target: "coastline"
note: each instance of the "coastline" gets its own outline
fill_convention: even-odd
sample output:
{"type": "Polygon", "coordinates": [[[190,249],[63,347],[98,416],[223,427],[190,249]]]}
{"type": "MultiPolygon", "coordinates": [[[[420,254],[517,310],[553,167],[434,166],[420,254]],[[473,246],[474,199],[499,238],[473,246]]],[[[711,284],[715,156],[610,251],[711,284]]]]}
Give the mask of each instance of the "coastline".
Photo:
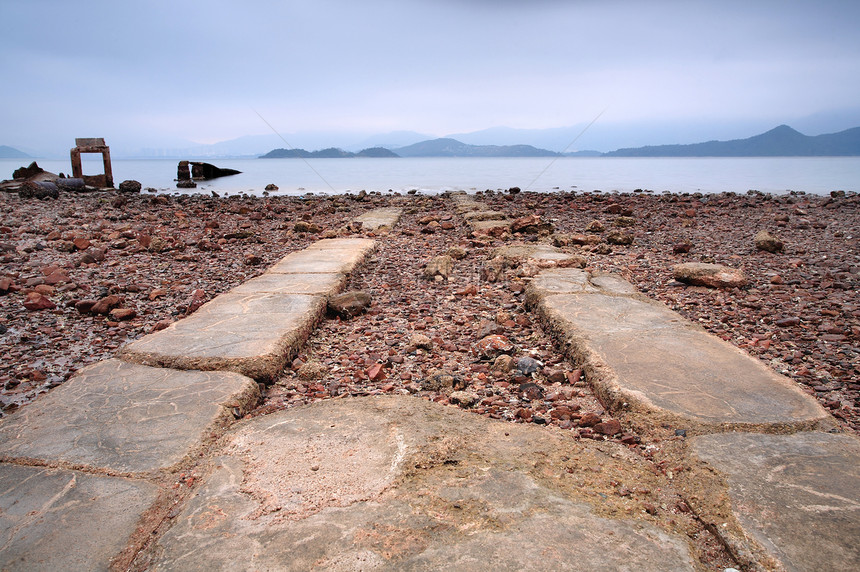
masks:
{"type": "MultiPolygon", "coordinates": [[[[480,268],[495,247],[522,241],[549,241],[553,238],[527,234],[477,241],[445,195],[381,195],[217,197],[206,195],[124,194],[102,191],[38,201],[0,192],[2,260],[0,295],[0,350],[6,358],[0,370],[0,400],[6,414],[57,385],[85,365],[110,357],[124,344],[188,314],[204,302],[258,274],[281,257],[324,236],[367,236],[343,225],[368,209],[394,205],[407,209],[399,225],[380,239],[382,246],[374,259],[351,278],[351,286],[371,291],[374,301],[369,313],[352,321],[324,320],[296,362],[269,390],[261,412],[330,397],[321,387],[336,381],[347,394],[407,392],[440,401],[444,395],[415,387],[434,368],[482,382],[499,381],[492,372],[475,371],[471,349],[482,329],[498,327],[543,363],[573,370],[523,305],[519,276],[492,285],[480,281],[480,268]],[[467,250],[447,283],[428,285],[420,279],[422,263],[454,246],[467,250]],[[412,354],[390,340],[404,336],[400,332],[421,332],[439,340],[427,355],[412,354]],[[368,379],[366,363],[391,359],[396,366],[387,379],[368,379]],[[115,295],[117,315],[92,314],[81,302],[101,300],[115,295]],[[298,367],[311,360],[327,373],[311,384],[298,379],[298,367]],[[22,305],[30,292],[38,292],[56,307],[30,311],[22,305]],[[427,233],[427,217],[451,224],[427,233]],[[478,295],[460,294],[475,285],[478,295]]],[[[860,296],[860,197],[757,194],[671,195],[588,193],[480,193],[483,203],[512,217],[536,214],[553,223],[555,234],[583,233],[590,222],[598,219],[609,229],[621,212],[631,211],[633,244],[568,246],[564,250],[584,256],[590,270],[620,273],[644,292],[791,378],[831,411],[846,429],[860,433],[860,296]],[[672,279],[672,265],[692,261],[716,262],[743,269],[751,282],[744,288],[728,290],[683,286],[672,279]],[[785,251],[776,255],[755,250],[753,236],[764,228],[785,241],[785,251]],[[689,243],[689,252],[676,252],[679,243],[689,243]]],[[[606,414],[584,385],[579,398],[584,409],[606,414]]],[[[512,415],[501,402],[483,413],[507,418],[512,415]]]]}

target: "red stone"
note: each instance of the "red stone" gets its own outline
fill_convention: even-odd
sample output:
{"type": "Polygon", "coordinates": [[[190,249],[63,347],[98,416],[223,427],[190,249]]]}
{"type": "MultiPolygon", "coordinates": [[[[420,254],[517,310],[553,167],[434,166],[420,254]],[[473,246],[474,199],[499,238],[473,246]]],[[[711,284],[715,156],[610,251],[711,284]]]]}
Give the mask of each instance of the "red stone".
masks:
{"type": "Polygon", "coordinates": [[[30,292],[27,296],[23,304],[26,309],[30,311],[37,311],[47,309],[53,309],[57,307],[51,300],[42,294],[37,292],[30,292]]]}
{"type": "Polygon", "coordinates": [[[384,369],[383,364],[376,363],[369,367],[366,371],[367,377],[372,381],[379,381],[385,379],[386,375],[384,369]]]}

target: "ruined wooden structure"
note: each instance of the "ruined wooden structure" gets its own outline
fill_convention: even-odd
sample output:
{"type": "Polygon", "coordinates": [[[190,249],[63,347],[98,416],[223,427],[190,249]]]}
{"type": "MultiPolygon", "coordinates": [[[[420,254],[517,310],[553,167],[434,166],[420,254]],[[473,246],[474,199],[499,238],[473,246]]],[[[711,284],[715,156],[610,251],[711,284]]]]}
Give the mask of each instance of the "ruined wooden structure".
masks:
{"type": "Polygon", "coordinates": [[[105,143],[104,138],[75,138],[76,146],[70,150],[73,177],[78,178],[83,178],[86,184],[91,186],[104,188],[114,186],[112,172],[109,147],[105,143]],[[84,175],[82,167],[81,156],[82,153],[99,153],[102,155],[104,167],[104,173],[97,175],[84,175]]]}

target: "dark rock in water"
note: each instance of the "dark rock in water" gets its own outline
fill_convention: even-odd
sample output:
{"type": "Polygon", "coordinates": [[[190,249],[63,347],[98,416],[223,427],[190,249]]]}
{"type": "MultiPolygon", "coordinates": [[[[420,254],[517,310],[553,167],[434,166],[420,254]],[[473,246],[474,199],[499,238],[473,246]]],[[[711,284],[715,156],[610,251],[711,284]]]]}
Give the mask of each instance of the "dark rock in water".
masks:
{"type": "Polygon", "coordinates": [[[195,182],[191,180],[181,180],[177,182],[176,187],[179,188],[196,188],[197,186],[195,182]]]}
{"type": "Polygon", "coordinates": [[[13,172],[13,179],[17,180],[28,179],[40,173],[44,172],[44,170],[38,166],[34,160],[29,166],[25,167],[21,167],[13,172]]]}
{"type": "Polygon", "coordinates": [[[275,191],[279,190],[279,187],[276,185],[272,183],[268,184],[267,184],[265,188],[266,191],[275,191]]]}
{"type": "Polygon", "coordinates": [[[119,186],[119,191],[125,193],[140,193],[142,187],[141,183],[135,180],[126,180],[121,182],[119,186]]]}
{"type": "Polygon", "coordinates": [[[237,170],[231,169],[220,168],[211,164],[203,162],[192,162],[191,167],[192,179],[198,179],[207,180],[231,175],[240,174],[241,172],[237,170]]]}
{"type": "Polygon", "coordinates": [[[328,303],[328,310],[334,314],[344,318],[351,318],[360,314],[367,310],[371,304],[371,296],[367,292],[359,291],[350,291],[331,298],[328,303]]]}

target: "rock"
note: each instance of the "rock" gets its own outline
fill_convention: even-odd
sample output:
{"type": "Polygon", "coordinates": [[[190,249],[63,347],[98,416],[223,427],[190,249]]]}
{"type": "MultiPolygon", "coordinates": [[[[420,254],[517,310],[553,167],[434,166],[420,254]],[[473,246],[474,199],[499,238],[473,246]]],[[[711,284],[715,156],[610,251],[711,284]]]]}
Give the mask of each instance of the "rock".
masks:
{"type": "Polygon", "coordinates": [[[8,277],[2,277],[0,280],[0,294],[6,294],[11,290],[14,283],[12,279],[8,277]]]}
{"type": "Polygon", "coordinates": [[[543,373],[546,378],[548,382],[561,384],[565,383],[567,377],[564,371],[557,369],[552,369],[544,368],[543,373]]]}
{"type": "Polygon", "coordinates": [[[326,375],[327,371],[325,367],[321,363],[314,361],[310,361],[303,364],[298,368],[297,373],[298,378],[303,381],[311,381],[320,379],[326,375]]]}
{"type": "Polygon", "coordinates": [[[635,223],[635,219],[631,217],[627,216],[618,216],[613,222],[614,226],[619,227],[632,227],[635,223]]]}
{"type": "Polygon", "coordinates": [[[450,394],[449,399],[451,403],[457,404],[464,408],[469,408],[479,401],[479,396],[473,393],[465,391],[455,391],[450,394]]]}
{"type": "Polygon", "coordinates": [[[29,166],[25,167],[21,167],[13,171],[12,177],[16,180],[28,179],[37,175],[45,172],[42,168],[38,166],[34,160],[29,166]]]}
{"type": "Polygon", "coordinates": [[[673,266],[673,275],[676,280],[688,284],[713,288],[728,288],[741,287],[747,284],[747,278],[740,269],[733,269],[720,264],[698,263],[685,263],[673,266]]]}
{"type": "Polygon", "coordinates": [[[474,348],[475,352],[480,358],[487,359],[494,359],[501,354],[513,352],[514,347],[510,340],[504,336],[495,334],[485,337],[475,344],[474,348]]]}
{"type": "Polygon", "coordinates": [[[348,319],[356,316],[366,311],[370,306],[372,302],[372,298],[369,293],[362,291],[349,291],[333,297],[328,301],[328,310],[335,315],[348,319]]]}
{"type": "Polygon", "coordinates": [[[592,220],[586,227],[584,231],[594,233],[600,233],[605,231],[605,225],[601,221],[597,220],[592,220]]]}
{"type": "Polygon", "coordinates": [[[202,162],[190,162],[192,179],[199,179],[208,180],[225,176],[240,174],[241,172],[234,169],[220,168],[208,163],[202,162]]]}
{"type": "Polygon", "coordinates": [[[579,421],[579,425],[583,427],[592,427],[596,425],[601,422],[600,417],[596,414],[592,412],[589,412],[582,415],[579,421]]]}
{"type": "Polygon", "coordinates": [[[467,386],[462,378],[444,371],[435,370],[422,380],[421,384],[421,388],[426,391],[440,391],[448,388],[459,389],[463,389],[467,386]]]}
{"type": "Polygon", "coordinates": [[[269,191],[275,191],[279,190],[279,187],[276,185],[272,183],[266,185],[264,190],[269,191]]]}
{"type": "Polygon", "coordinates": [[[545,221],[538,215],[531,215],[515,219],[511,224],[510,228],[511,232],[516,232],[530,234],[547,234],[551,233],[553,228],[551,224],[545,221]]]}
{"type": "Polygon", "coordinates": [[[377,363],[370,366],[365,372],[368,377],[370,381],[379,381],[383,380],[387,377],[384,368],[384,364],[377,363]]]}
{"type": "Polygon", "coordinates": [[[316,234],[322,231],[321,227],[317,224],[305,221],[300,221],[294,224],[294,231],[299,232],[316,234]]]}
{"type": "Polygon", "coordinates": [[[544,396],[544,392],[542,388],[538,385],[530,382],[520,385],[519,390],[523,398],[532,401],[536,401],[541,400],[544,396]]]}
{"type": "Polygon", "coordinates": [[[110,310],[109,314],[114,320],[119,321],[129,320],[135,318],[137,315],[135,310],[130,308],[117,308],[110,310]]]}
{"type": "Polygon", "coordinates": [[[594,432],[609,436],[612,436],[621,433],[622,429],[620,422],[614,419],[610,419],[596,424],[592,427],[594,432]]]}
{"type": "Polygon", "coordinates": [[[790,327],[798,325],[802,322],[799,317],[789,317],[787,318],[779,319],[774,322],[774,325],[781,327],[790,327]]]}
{"type": "Polygon", "coordinates": [[[170,244],[164,239],[160,237],[152,237],[149,244],[146,248],[151,252],[158,253],[162,253],[170,249],[170,244]]]}
{"type": "Polygon", "coordinates": [[[516,364],[516,360],[512,356],[505,354],[500,354],[495,360],[492,366],[491,365],[491,370],[497,372],[505,374],[511,371],[515,368],[516,364]]]}
{"type": "Polygon", "coordinates": [[[18,190],[19,197],[27,199],[34,198],[39,200],[54,199],[59,197],[58,187],[53,183],[43,183],[31,181],[25,181],[18,190]]]}
{"type": "Polygon", "coordinates": [[[141,183],[135,180],[125,180],[120,183],[118,189],[122,193],[140,193],[142,188],[141,183]]]}
{"type": "Polygon", "coordinates": [[[110,311],[120,305],[121,301],[119,297],[115,295],[110,295],[100,299],[90,307],[90,312],[95,314],[108,315],[110,311]]]}
{"type": "Polygon", "coordinates": [[[784,243],[779,239],[765,230],[759,230],[755,236],[754,242],[757,250],[775,253],[783,251],[784,247],[784,243]]]}
{"type": "Polygon", "coordinates": [[[634,239],[633,235],[629,233],[618,230],[612,230],[607,234],[605,239],[609,244],[620,245],[628,245],[633,243],[634,239]]]}
{"type": "Polygon", "coordinates": [[[518,359],[516,366],[517,370],[524,375],[529,375],[536,372],[540,369],[541,365],[538,361],[533,358],[525,356],[518,359]]]}
{"type": "Polygon", "coordinates": [[[446,254],[455,260],[460,260],[464,259],[467,255],[467,251],[463,248],[458,246],[454,246],[449,248],[446,252],[446,254]]]}
{"type": "Polygon", "coordinates": [[[481,279],[492,283],[497,282],[503,279],[505,269],[507,265],[505,258],[497,255],[496,257],[483,263],[481,267],[481,279]]]}
{"type": "Polygon", "coordinates": [[[36,311],[56,308],[56,305],[48,298],[44,295],[38,292],[30,292],[26,297],[23,304],[26,309],[30,311],[36,311]]]}
{"type": "Polygon", "coordinates": [[[417,349],[423,349],[429,351],[433,349],[433,342],[427,335],[417,333],[412,335],[407,350],[410,352],[414,351],[417,349]]]}
{"type": "Polygon", "coordinates": [[[81,237],[77,237],[72,241],[74,245],[77,250],[81,251],[85,250],[90,247],[91,243],[88,239],[81,237]]]}
{"type": "Polygon", "coordinates": [[[683,241],[673,245],[672,249],[675,254],[681,254],[690,252],[692,245],[689,241],[683,241]]]}
{"type": "Polygon", "coordinates": [[[176,187],[179,188],[195,188],[198,186],[197,185],[194,181],[189,179],[190,180],[181,180],[176,183],[176,187]]]}
{"type": "Polygon", "coordinates": [[[260,256],[253,254],[247,254],[244,258],[244,264],[251,266],[257,266],[261,264],[263,260],[260,256]]]}
{"type": "Polygon", "coordinates": [[[92,309],[98,301],[96,300],[80,300],[74,303],[75,308],[78,312],[83,314],[91,312],[92,309]]]}
{"type": "Polygon", "coordinates": [[[453,268],[454,261],[452,257],[447,255],[442,255],[433,258],[427,262],[423,271],[423,277],[426,279],[433,279],[439,275],[442,279],[447,280],[453,268]]]}

